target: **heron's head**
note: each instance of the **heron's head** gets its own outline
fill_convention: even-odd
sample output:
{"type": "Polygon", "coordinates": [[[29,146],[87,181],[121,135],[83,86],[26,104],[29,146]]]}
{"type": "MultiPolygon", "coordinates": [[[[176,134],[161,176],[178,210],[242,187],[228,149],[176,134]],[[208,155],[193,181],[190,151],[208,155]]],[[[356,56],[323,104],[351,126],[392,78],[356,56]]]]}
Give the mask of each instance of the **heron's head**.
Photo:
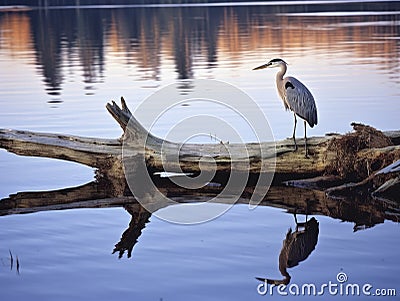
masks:
{"type": "Polygon", "coordinates": [[[258,70],[266,68],[270,68],[279,67],[282,65],[287,65],[287,63],[283,60],[279,58],[278,58],[270,60],[268,63],[267,63],[258,67],[257,67],[252,70],[258,70]]]}

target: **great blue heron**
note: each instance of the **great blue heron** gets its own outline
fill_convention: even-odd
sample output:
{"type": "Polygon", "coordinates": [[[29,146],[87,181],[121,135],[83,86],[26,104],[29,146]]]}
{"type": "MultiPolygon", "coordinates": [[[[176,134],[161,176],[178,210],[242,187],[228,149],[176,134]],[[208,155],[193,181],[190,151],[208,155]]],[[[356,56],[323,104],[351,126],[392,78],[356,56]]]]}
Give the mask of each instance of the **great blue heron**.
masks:
{"type": "Polygon", "coordinates": [[[305,150],[305,156],[308,157],[306,127],[306,121],[311,128],[317,124],[317,110],[314,98],[306,86],[294,77],[287,77],[283,78],[287,70],[287,63],[281,59],[277,58],[271,60],[265,64],[255,68],[252,70],[258,70],[266,68],[272,68],[279,67],[280,69],[276,76],[276,84],[279,95],[283,101],[286,110],[289,109],[294,112],[294,123],[293,138],[295,146],[295,152],[297,149],[297,145],[295,135],[297,120],[296,115],[303,119],[304,119],[304,128],[305,150]]]}

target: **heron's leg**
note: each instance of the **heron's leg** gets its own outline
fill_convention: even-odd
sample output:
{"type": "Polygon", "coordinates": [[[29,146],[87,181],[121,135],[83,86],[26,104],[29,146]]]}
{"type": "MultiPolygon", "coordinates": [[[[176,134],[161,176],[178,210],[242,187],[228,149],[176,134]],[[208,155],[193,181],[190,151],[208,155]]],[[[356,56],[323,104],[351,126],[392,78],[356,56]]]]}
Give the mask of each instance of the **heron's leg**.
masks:
{"type": "Polygon", "coordinates": [[[298,148],[297,147],[296,139],[295,138],[296,127],[297,121],[296,115],[294,112],[294,127],[293,134],[292,139],[293,137],[295,148],[295,150],[296,152],[298,148]]]}
{"type": "Polygon", "coordinates": [[[309,199],[306,199],[306,220],[305,224],[307,225],[308,221],[308,217],[309,207],[309,199]]]}
{"type": "Polygon", "coordinates": [[[296,207],[294,212],[294,216],[296,227],[295,231],[297,232],[298,230],[299,224],[297,218],[297,207],[296,207]]]}
{"type": "Polygon", "coordinates": [[[304,121],[304,132],[305,148],[305,157],[308,158],[309,158],[308,154],[307,143],[306,126],[306,121],[304,121]]]}
{"type": "MultiPolygon", "coordinates": [[[[294,213],[294,217],[296,225],[296,230],[294,231],[298,232],[300,227],[304,227],[305,229],[305,227],[307,223],[308,222],[298,222],[297,217],[297,208],[296,206],[294,213]]],[[[306,217],[307,219],[307,214],[306,217]]]]}

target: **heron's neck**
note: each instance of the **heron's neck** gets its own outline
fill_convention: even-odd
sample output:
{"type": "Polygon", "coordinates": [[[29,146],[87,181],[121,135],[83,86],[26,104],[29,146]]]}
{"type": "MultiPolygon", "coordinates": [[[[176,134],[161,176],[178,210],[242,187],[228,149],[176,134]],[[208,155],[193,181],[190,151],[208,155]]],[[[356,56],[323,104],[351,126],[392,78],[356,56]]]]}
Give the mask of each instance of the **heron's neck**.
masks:
{"type": "Polygon", "coordinates": [[[284,76],[287,70],[287,68],[286,64],[280,64],[280,71],[278,72],[276,76],[277,80],[283,80],[283,76],[284,76]]]}

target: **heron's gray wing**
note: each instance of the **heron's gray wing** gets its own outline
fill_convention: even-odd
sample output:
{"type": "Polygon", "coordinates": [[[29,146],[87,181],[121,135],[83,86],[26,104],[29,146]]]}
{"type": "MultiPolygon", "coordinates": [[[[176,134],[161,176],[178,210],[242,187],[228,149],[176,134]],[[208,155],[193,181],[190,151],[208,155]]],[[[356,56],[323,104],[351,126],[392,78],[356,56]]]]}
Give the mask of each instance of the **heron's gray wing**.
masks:
{"type": "Polygon", "coordinates": [[[283,87],[282,87],[285,91],[285,95],[286,101],[289,105],[291,110],[293,111],[300,117],[307,121],[311,128],[312,127],[317,124],[317,111],[315,101],[310,91],[300,81],[295,78],[291,77],[286,77],[283,82],[283,87]]]}

